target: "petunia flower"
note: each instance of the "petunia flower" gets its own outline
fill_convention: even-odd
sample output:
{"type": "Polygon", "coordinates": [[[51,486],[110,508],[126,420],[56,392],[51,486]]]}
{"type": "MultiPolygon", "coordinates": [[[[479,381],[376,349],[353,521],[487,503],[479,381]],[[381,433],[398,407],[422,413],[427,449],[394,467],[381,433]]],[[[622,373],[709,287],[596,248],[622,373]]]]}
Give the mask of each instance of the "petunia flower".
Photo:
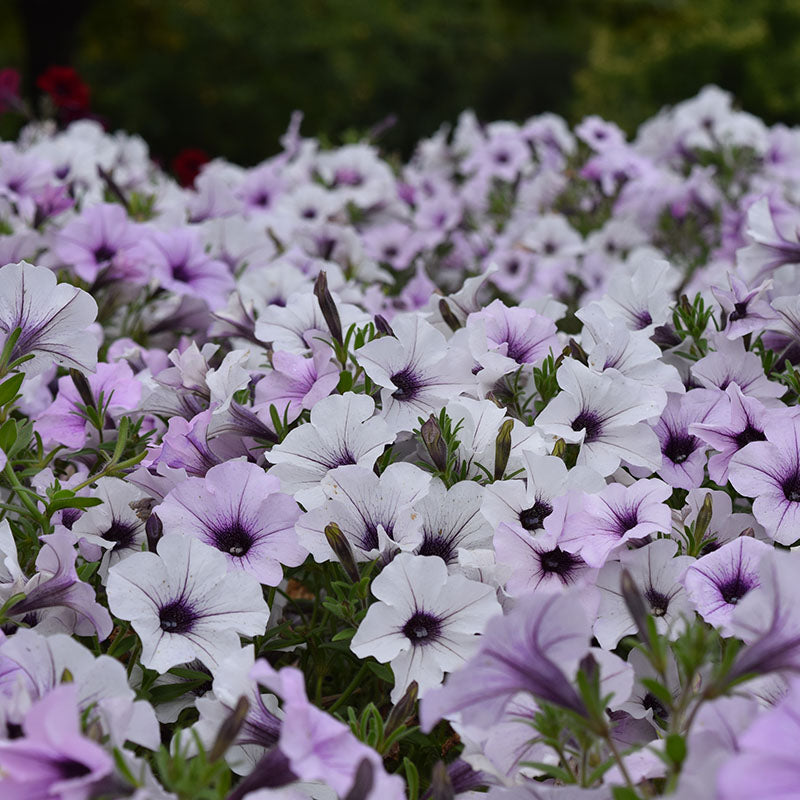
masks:
{"type": "Polygon", "coordinates": [[[787,411],[783,419],[770,419],[764,426],[765,441],[755,441],[748,444],[735,454],[729,464],[729,479],[736,491],[748,497],[754,497],[753,514],[766,530],[767,534],[780,544],[790,544],[800,537],[797,526],[800,521],[800,420],[787,411]]]}
{"type": "Polygon", "coordinates": [[[723,417],[727,403],[724,393],[698,389],[681,395],[670,393],[667,404],[660,418],[653,428],[659,440],[662,458],[658,471],[659,476],[676,488],[691,489],[700,486],[704,478],[707,448],[701,440],[690,432],[695,423],[714,424],[723,417]]]}
{"type": "MultiPolygon", "coordinates": [[[[307,699],[304,674],[294,667],[285,667],[277,672],[265,659],[259,659],[252,668],[251,677],[280,697],[284,714],[277,748],[286,760],[286,768],[297,778],[303,781],[325,782],[341,797],[345,797],[354,784],[357,769],[365,758],[373,767],[373,786],[366,800],[403,800],[405,793],[402,778],[386,773],[381,756],[367,745],[358,740],[347,725],[318,708],[307,699]]],[[[265,778],[272,772],[268,763],[265,778]]],[[[257,764],[253,776],[260,771],[257,764]]]]}
{"type": "Polygon", "coordinates": [[[748,592],[760,585],[758,567],[761,557],[770,550],[769,545],[747,536],[742,536],[699,559],[688,568],[681,580],[691,601],[700,615],[710,624],[720,629],[723,635],[730,635],[730,619],[736,606],[748,592]]]}
{"type": "Polygon", "coordinates": [[[588,650],[591,637],[591,627],[583,606],[575,593],[568,592],[563,594],[533,594],[523,597],[508,614],[493,621],[481,638],[478,653],[461,669],[451,675],[444,687],[431,690],[421,702],[420,715],[422,731],[430,731],[441,717],[459,714],[463,723],[487,726],[501,719],[509,702],[520,692],[528,692],[537,699],[563,706],[585,716],[586,711],[569,677],[588,650]]]}
{"type": "Polygon", "coordinates": [[[15,264],[8,264],[0,268],[0,349],[17,327],[21,329],[21,333],[11,352],[11,361],[32,353],[33,358],[23,363],[20,368],[29,377],[40,374],[52,363],[76,368],[82,371],[92,371],[96,368],[98,340],[87,330],[97,317],[97,304],[89,294],[67,283],[57,283],[55,273],[48,268],[35,266],[22,261],[15,264]]]}
{"type": "Polygon", "coordinates": [[[240,571],[229,571],[226,556],[192,536],[168,534],[159,540],[157,553],[145,552],[136,554],[110,568],[107,589],[109,606],[115,616],[129,620],[142,641],[141,664],[162,673],[174,666],[199,658],[209,665],[215,665],[240,646],[239,635],[252,636],[264,634],[269,613],[260,585],[254,578],[240,571]]]}
{"type": "Polygon", "coordinates": [[[393,319],[392,326],[396,336],[385,336],[367,343],[356,351],[356,356],[369,377],[381,387],[382,415],[390,426],[397,430],[412,430],[417,424],[417,419],[437,410],[449,399],[474,385],[471,369],[471,359],[464,351],[448,347],[444,336],[418,315],[403,315],[393,319]]]}
{"type": "Polygon", "coordinates": [[[585,494],[582,499],[582,510],[566,516],[559,542],[561,548],[571,553],[578,553],[589,566],[597,568],[602,567],[613,552],[629,542],[660,532],[667,533],[671,528],[671,509],[664,503],[672,495],[672,487],[659,480],[638,480],[628,487],[614,482],[595,494],[585,494]]]}
{"type": "Polygon", "coordinates": [[[772,287],[772,280],[766,280],[753,289],[748,289],[747,284],[733,273],[728,272],[729,291],[712,285],[711,290],[718,303],[727,316],[727,323],[724,329],[725,336],[730,339],[740,338],[748,333],[759,332],[769,325],[775,318],[775,314],[767,301],[760,298],[772,287]]]}
{"type": "Polygon", "coordinates": [[[51,797],[68,798],[72,800],[88,800],[103,779],[112,774],[114,767],[113,759],[101,746],[81,733],[79,710],[77,704],[77,689],[72,683],[55,687],[32,706],[23,723],[23,736],[19,738],[0,740],[0,768],[3,774],[2,784],[3,795],[11,800],[44,800],[51,797]]]}
{"type": "Polygon", "coordinates": [[[431,479],[430,475],[412,464],[401,462],[389,465],[379,477],[370,469],[356,465],[344,466],[331,470],[320,483],[327,498],[325,503],[302,516],[295,526],[301,543],[312,555],[318,563],[336,558],[324,534],[325,528],[332,523],[336,524],[353,547],[357,561],[372,560],[379,552],[388,556],[387,550],[401,549],[412,550],[421,543],[421,529],[422,521],[412,505],[426,494],[431,479]]]}
{"type": "Polygon", "coordinates": [[[269,473],[280,479],[282,488],[308,509],[319,507],[326,498],[319,481],[331,470],[341,466],[354,464],[371,469],[385,447],[393,442],[394,434],[382,417],[375,415],[375,404],[370,396],[348,392],[318,400],[311,411],[310,422],[292,429],[282,441],[270,450],[269,459],[274,466],[269,473]]]}
{"type": "Polygon", "coordinates": [[[786,696],[774,707],[761,714],[739,737],[736,749],[717,773],[717,799],[722,800],[747,800],[756,796],[761,800],[789,800],[795,795],[800,784],[800,760],[797,755],[800,744],[800,685],[795,680],[786,696]]]}
{"type": "Polygon", "coordinates": [[[680,634],[691,615],[691,607],[686,591],[679,581],[680,577],[694,559],[688,556],[677,556],[677,543],[668,539],[659,539],[639,549],[623,553],[618,561],[606,563],[598,576],[597,585],[601,592],[601,598],[593,631],[602,648],[612,651],[623,637],[636,632],[636,625],[623,598],[620,582],[623,567],[629,571],[655,620],[657,630],[673,639],[680,634]]]}
{"type": "Polygon", "coordinates": [[[360,659],[372,655],[381,663],[390,662],[395,680],[391,696],[393,703],[400,699],[411,681],[417,681],[420,695],[441,684],[444,674],[461,666],[476,650],[479,640],[475,635],[481,633],[489,620],[501,612],[493,587],[456,575],[448,575],[446,564],[441,558],[401,553],[372,581],[371,590],[379,602],[372,604],[351,641],[351,649],[360,659]]]}
{"type": "Polygon", "coordinates": [[[308,554],[298,541],[293,527],[301,513],[293,499],[280,491],[280,482],[273,476],[265,474],[262,468],[249,462],[234,460],[212,467],[203,478],[190,477],[170,492],[156,510],[165,532],[194,537],[224,553],[231,569],[245,571],[264,585],[277,586],[283,578],[282,565],[299,566],[308,554]]]}
{"type": "Polygon", "coordinates": [[[558,370],[557,379],[562,390],[536,418],[535,425],[545,433],[581,445],[577,463],[587,465],[606,477],[615,471],[622,460],[634,465],[656,469],[659,463],[658,442],[653,432],[643,421],[659,414],[663,408],[663,391],[630,380],[610,369],[599,375],[574,359],[566,359],[558,370]]]}
{"type": "Polygon", "coordinates": [[[101,505],[89,508],[72,526],[72,531],[79,539],[79,546],[81,553],[87,561],[101,561],[99,573],[105,579],[109,567],[135,552],[140,551],[145,540],[145,524],[131,506],[146,497],[137,487],[118,478],[103,477],[97,480],[97,486],[91,495],[103,501],[101,505]]]}
{"type": "MultiPolygon", "coordinates": [[[[34,424],[35,429],[46,442],[62,444],[73,449],[81,449],[93,428],[79,408],[87,403],[70,375],[58,379],[58,393],[54,401],[38,418],[34,424]]],[[[112,364],[101,362],[94,373],[86,377],[95,407],[107,410],[106,419],[113,419],[138,408],[142,392],[142,384],[135,378],[128,362],[119,362],[112,364]]]]}

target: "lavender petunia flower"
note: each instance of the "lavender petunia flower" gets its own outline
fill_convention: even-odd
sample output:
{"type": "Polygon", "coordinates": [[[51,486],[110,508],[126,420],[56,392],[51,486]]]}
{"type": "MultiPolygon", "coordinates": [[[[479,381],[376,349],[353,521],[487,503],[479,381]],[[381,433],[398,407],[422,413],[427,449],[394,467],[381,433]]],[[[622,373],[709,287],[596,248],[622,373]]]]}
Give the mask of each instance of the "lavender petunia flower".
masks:
{"type": "Polygon", "coordinates": [[[676,488],[691,489],[700,486],[704,478],[707,449],[699,439],[690,432],[692,425],[696,423],[713,424],[724,415],[724,406],[720,400],[725,398],[724,393],[707,390],[694,390],[682,395],[670,393],[666,408],[654,428],[660,442],[662,457],[658,473],[661,478],[676,488]]]}
{"type": "Polygon", "coordinates": [[[250,676],[282,698],[284,715],[278,745],[280,751],[286,758],[291,771],[303,781],[323,781],[343,797],[352,786],[358,767],[364,758],[373,766],[373,787],[368,796],[370,800],[402,800],[405,796],[403,781],[399,776],[387,774],[380,755],[358,740],[348,726],[313,705],[306,696],[304,675],[297,669],[288,666],[276,672],[264,659],[256,661],[250,676]]]}
{"type": "Polygon", "coordinates": [[[730,619],[737,604],[750,590],[759,586],[758,565],[761,558],[771,548],[766,544],[748,536],[743,536],[702,557],[688,568],[682,579],[683,584],[690,599],[700,615],[710,624],[721,629],[723,635],[730,635],[730,619]]]}
{"type": "Polygon", "coordinates": [[[722,766],[717,775],[717,800],[749,800],[756,797],[760,800],[790,800],[797,797],[800,784],[800,759],[797,754],[800,743],[800,684],[795,682],[787,695],[777,706],[758,716],[754,723],[738,738],[737,748],[722,766]]]}
{"type": "Polygon", "coordinates": [[[131,621],[142,642],[142,665],[163,673],[176,665],[200,658],[207,664],[216,665],[240,645],[239,635],[253,636],[263,634],[269,614],[260,586],[254,578],[239,571],[231,572],[223,554],[193,537],[169,533],[158,542],[158,553],[144,552],[133,555],[110,569],[107,589],[109,606],[116,616],[131,621]]]}
{"type": "Polygon", "coordinates": [[[565,551],[579,554],[590,567],[600,568],[607,561],[611,553],[632,540],[639,539],[659,532],[666,533],[671,529],[671,509],[664,503],[672,495],[672,488],[660,480],[639,480],[630,486],[612,483],[597,494],[584,494],[582,502],[583,509],[566,517],[559,543],[565,551]]]}
{"type": "Polygon", "coordinates": [[[34,266],[25,262],[0,267],[0,350],[16,327],[21,329],[21,334],[10,354],[13,360],[32,353],[33,358],[22,364],[20,370],[30,377],[40,374],[52,363],[76,368],[82,371],[92,371],[96,368],[98,340],[87,330],[97,317],[97,304],[90,295],[78,288],[66,283],[57,284],[55,273],[45,267],[34,266]]]}
{"type": "Polygon", "coordinates": [[[730,291],[715,286],[711,286],[711,291],[723,310],[727,315],[727,324],[724,330],[725,336],[730,339],[735,339],[750,333],[761,331],[775,319],[775,314],[768,303],[760,297],[772,287],[772,280],[765,280],[756,288],[748,289],[747,284],[730,271],[728,277],[730,291]]]}
{"type": "Polygon", "coordinates": [[[728,482],[728,471],[731,459],[743,448],[752,442],[765,440],[764,425],[768,419],[782,415],[779,410],[766,408],[760,400],[746,396],[735,382],[727,387],[726,392],[729,398],[730,419],[728,420],[720,407],[720,418],[715,418],[713,422],[694,423],[689,426],[690,433],[719,451],[709,459],[708,470],[710,478],[722,487],[728,482]]]}
{"type": "Polygon", "coordinates": [[[360,659],[372,655],[381,663],[390,662],[396,681],[390,697],[394,703],[400,699],[411,681],[418,682],[420,697],[431,688],[441,685],[444,673],[460,667],[479,645],[478,636],[490,619],[502,612],[493,588],[459,575],[449,575],[444,561],[436,556],[418,556],[404,553],[397,556],[372,583],[371,590],[379,602],[372,604],[351,641],[351,649],[360,659]]]}
{"type": "MultiPolygon", "coordinates": [[[[70,375],[58,380],[59,391],[53,403],[39,417],[33,426],[46,442],[62,444],[70,448],[79,449],[84,445],[88,433],[93,428],[78,408],[86,403],[70,375]]],[[[96,407],[100,406],[101,394],[103,407],[108,409],[107,417],[113,418],[138,409],[142,388],[126,361],[113,364],[103,363],[97,364],[97,371],[86,378],[96,407]]]]}
{"type": "Polygon", "coordinates": [[[534,535],[515,526],[501,523],[495,532],[494,545],[498,564],[510,568],[511,572],[505,584],[505,592],[511,596],[520,596],[530,592],[561,592],[573,584],[582,586],[593,585],[598,571],[589,567],[582,557],[563,548],[557,536],[541,531],[534,535]]]}
{"type": "Polygon", "coordinates": [[[452,674],[444,687],[432,690],[421,702],[420,717],[423,730],[428,731],[444,716],[459,714],[462,721],[471,725],[490,725],[500,720],[508,703],[520,692],[530,692],[536,699],[563,706],[585,716],[586,711],[568,676],[573,673],[582,657],[588,652],[591,635],[590,624],[580,600],[573,592],[555,595],[532,594],[522,598],[509,614],[494,621],[483,635],[478,653],[460,670],[452,674]]]}
{"type": "Polygon", "coordinates": [[[283,578],[282,565],[296,567],[306,559],[307,552],[298,542],[294,529],[300,511],[293,499],[279,491],[281,483],[273,476],[265,474],[262,468],[245,461],[230,461],[211,468],[204,478],[189,478],[169,493],[156,510],[166,533],[177,533],[197,538],[225,554],[231,568],[249,573],[264,585],[277,586],[283,578]]]}
{"type": "Polygon", "coordinates": [[[787,410],[782,419],[771,419],[764,426],[765,441],[756,441],[748,444],[733,456],[729,465],[729,479],[734,488],[743,495],[755,498],[753,505],[753,514],[766,530],[767,534],[781,544],[791,544],[800,537],[798,526],[800,522],[800,420],[787,410]]]}
{"type": "Polygon", "coordinates": [[[18,590],[26,595],[24,599],[13,605],[10,611],[15,616],[31,615],[30,619],[36,620],[39,616],[57,608],[67,608],[71,613],[71,618],[52,619],[55,629],[62,631],[66,625],[68,632],[84,636],[97,635],[100,640],[107,638],[112,631],[113,625],[109,614],[105,607],[99,604],[93,586],[80,580],[75,565],[77,554],[73,546],[74,538],[69,532],[59,532],[40,537],[42,545],[36,560],[37,573],[18,590]]]}
{"type": "Polygon", "coordinates": [[[32,706],[23,723],[24,736],[13,740],[0,740],[0,769],[3,775],[2,782],[3,797],[9,800],[44,800],[55,797],[73,800],[88,800],[102,779],[111,775],[114,763],[112,757],[97,743],[82,735],[77,700],[77,688],[72,684],[57,686],[32,706]]]}

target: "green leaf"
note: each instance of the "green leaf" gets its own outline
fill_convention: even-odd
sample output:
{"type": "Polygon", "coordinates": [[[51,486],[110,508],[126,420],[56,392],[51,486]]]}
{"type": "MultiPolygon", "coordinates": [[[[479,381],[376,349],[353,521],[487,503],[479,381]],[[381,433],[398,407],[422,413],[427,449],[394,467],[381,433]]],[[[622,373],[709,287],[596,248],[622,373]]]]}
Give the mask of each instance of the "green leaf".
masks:
{"type": "Polygon", "coordinates": [[[408,789],[408,800],[418,800],[419,794],[419,774],[416,766],[409,758],[404,756],[403,761],[403,765],[405,772],[408,789]]]}
{"type": "Polygon", "coordinates": [[[71,495],[73,496],[57,498],[47,505],[47,512],[49,516],[57,511],[67,508],[74,508],[82,510],[99,505],[103,503],[102,499],[91,497],[82,497],[71,495]]]}
{"type": "Polygon", "coordinates": [[[0,428],[0,449],[7,453],[10,451],[17,438],[17,428],[16,421],[12,419],[8,419],[0,428]]]}
{"type": "Polygon", "coordinates": [[[0,406],[4,406],[13,400],[16,396],[24,379],[24,373],[18,373],[13,375],[0,385],[0,406]]]}
{"type": "Polygon", "coordinates": [[[679,734],[669,734],[666,738],[666,750],[667,754],[673,763],[678,767],[682,764],[686,757],[687,749],[685,738],[679,734]]]}
{"type": "Polygon", "coordinates": [[[333,636],[331,641],[335,642],[339,641],[343,641],[352,639],[355,634],[356,630],[351,628],[346,630],[340,631],[333,636]]]}
{"type": "Polygon", "coordinates": [[[568,771],[555,765],[543,762],[529,761],[521,762],[521,766],[532,768],[566,784],[573,784],[575,781],[568,771]]]}
{"type": "Polygon", "coordinates": [[[612,792],[614,800],[640,800],[640,798],[636,791],[626,786],[621,787],[613,787],[612,792]]]}

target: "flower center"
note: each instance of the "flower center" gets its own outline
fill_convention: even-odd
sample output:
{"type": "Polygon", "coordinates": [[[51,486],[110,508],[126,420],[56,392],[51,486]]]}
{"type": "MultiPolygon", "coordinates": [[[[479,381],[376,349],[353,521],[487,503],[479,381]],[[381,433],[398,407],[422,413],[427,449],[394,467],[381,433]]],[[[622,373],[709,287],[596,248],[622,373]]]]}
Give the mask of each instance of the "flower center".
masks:
{"type": "Polygon", "coordinates": [[[455,557],[453,544],[452,540],[443,535],[441,530],[434,534],[425,532],[418,554],[422,556],[437,556],[447,563],[451,563],[455,557]]]}
{"type": "Polygon", "coordinates": [[[528,531],[533,531],[542,527],[544,519],[552,513],[553,509],[550,504],[541,500],[537,499],[531,507],[520,511],[519,516],[519,521],[523,528],[528,531]]]}
{"type": "Polygon", "coordinates": [[[416,377],[410,369],[408,368],[392,375],[390,379],[393,384],[397,387],[396,391],[392,393],[392,397],[398,400],[404,401],[412,399],[415,397],[420,387],[416,377]]]}
{"type": "Polygon", "coordinates": [[[590,443],[596,441],[599,437],[602,427],[601,421],[596,413],[586,410],[582,410],[571,424],[571,428],[575,431],[585,430],[584,443],[590,443]]]}
{"type": "Polygon", "coordinates": [[[632,508],[627,508],[618,513],[617,517],[619,526],[623,534],[632,529],[638,524],[638,517],[637,510],[632,508]]]}
{"type": "Polygon", "coordinates": [[[253,544],[253,536],[238,519],[227,526],[216,530],[213,533],[214,544],[216,548],[232,556],[241,557],[247,553],[253,544]]]}
{"type": "Polygon", "coordinates": [[[102,538],[107,541],[114,542],[113,550],[120,550],[131,546],[134,541],[136,531],[134,526],[130,523],[120,520],[114,519],[108,529],[102,534],[102,538]]]}
{"type": "Polygon", "coordinates": [[[669,597],[650,586],[645,592],[645,597],[649,604],[653,615],[657,617],[663,617],[667,612],[669,604],[669,597]]]}
{"type": "Polygon", "coordinates": [[[58,761],[56,766],[62,779],[67,780],[83,777],[91,773],[91,769],[83,763],[73,759],[64,759],[58,761]]]}
{"type": "Polygon", "coordinates": [[[651,692],[647,692],[641,701],[644,708],[653,711],[653,717],[664,720],[668,717],[668,713],[666,709],[659,699],[654,696],[651,692]]]}
{"type": "Polygon", "coordinates": [[[635,314],[635,321],[638,330],[642,330],[652,324],[652,319],[651,315],[647,309],[640,311],[635,314]]]}
{"type": "Polygon", "coordinates": [[[791,502],[800,502],[800,475],[796,470],[784,480],[781,487],[786,499],[791,502]]]}
{"type": "Polygon", "coordinates": [[[739,572],[737,574],[726,579],[719,587],[720,594],[726,603],[734,605],[752,588],[751,583],[743,576],[739,572]]]}
{"type": "Polygon", "coordinates": [[[403,635],[411,641],[412,645],[417,646],[423,646],[433,643],[441,632],[441,624],[438,618],[424,611],[417,611],[406,623],[402,630],[403,635]]]}
{"type": "Polygon", "coordinates": [[[552,550],[547,552],[541,553],[539,557],[542,570],[546,573],[552,573],[564,578],[575,568],[578,562],[577,557],[556,547],[552,550]]]}
{"type": "Polygon", "coordinates": [[[752,424],[748,423],[745,429],[735,436],[735,441],[739,450],[751,442],[766,440],[765,434],[761,431],[752,426],[752,424]]]}
{"type": "Polygon", "coordinates": [[[663,450],[663,455],[675,464],[685,463],[695,450],[697,445],[697,438],[686,433],[674,433],[668,439],[663,450]]]}
{"type": "Polygon", "coordinates": [[[98,264],[112,259],[115,255],[116,251],[105,244],[104,244],[93,251],[93,257],[98,264]]]}
{"type": "Polygon", "coordinates": [[[729,317],[729,321],[732,322],[738,321],[745,318],[747,314],[747,310],[748,302],[739,302],[734,304],[734,310],[730,313],[729,317]]]}
{"type": "Polygon", "coordinates": [[[192,627],[198,616],[193,611],[181,598],[170,602],[161,608],[159,612],[159,619],[161,629],[168,633],[181,634],[188,632],[192,627]]]}

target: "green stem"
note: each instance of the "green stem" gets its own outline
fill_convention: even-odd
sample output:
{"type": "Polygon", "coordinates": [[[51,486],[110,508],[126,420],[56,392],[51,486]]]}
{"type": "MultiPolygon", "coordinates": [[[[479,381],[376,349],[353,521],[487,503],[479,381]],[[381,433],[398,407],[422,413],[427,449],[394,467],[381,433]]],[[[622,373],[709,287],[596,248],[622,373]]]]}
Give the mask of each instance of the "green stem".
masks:
{"type": "Polygon", "coordinates": [[[343,705],[353,692],[357,688],[368,669],[368,665],[365,661],[361,666],[361,667],[345,690],[327,711],[332,714],[343,705]]]}
{"type": "Polygon", "coordinates": [[[28,490],[22,485],[13,470],[11,463],[7,462],[4,468],[3,473],[7,478],[13,490],[30,514],[43,528],[46,527],[46,521],[43,515],[39,511],[36,505],[27,495],[28,490]]]}

